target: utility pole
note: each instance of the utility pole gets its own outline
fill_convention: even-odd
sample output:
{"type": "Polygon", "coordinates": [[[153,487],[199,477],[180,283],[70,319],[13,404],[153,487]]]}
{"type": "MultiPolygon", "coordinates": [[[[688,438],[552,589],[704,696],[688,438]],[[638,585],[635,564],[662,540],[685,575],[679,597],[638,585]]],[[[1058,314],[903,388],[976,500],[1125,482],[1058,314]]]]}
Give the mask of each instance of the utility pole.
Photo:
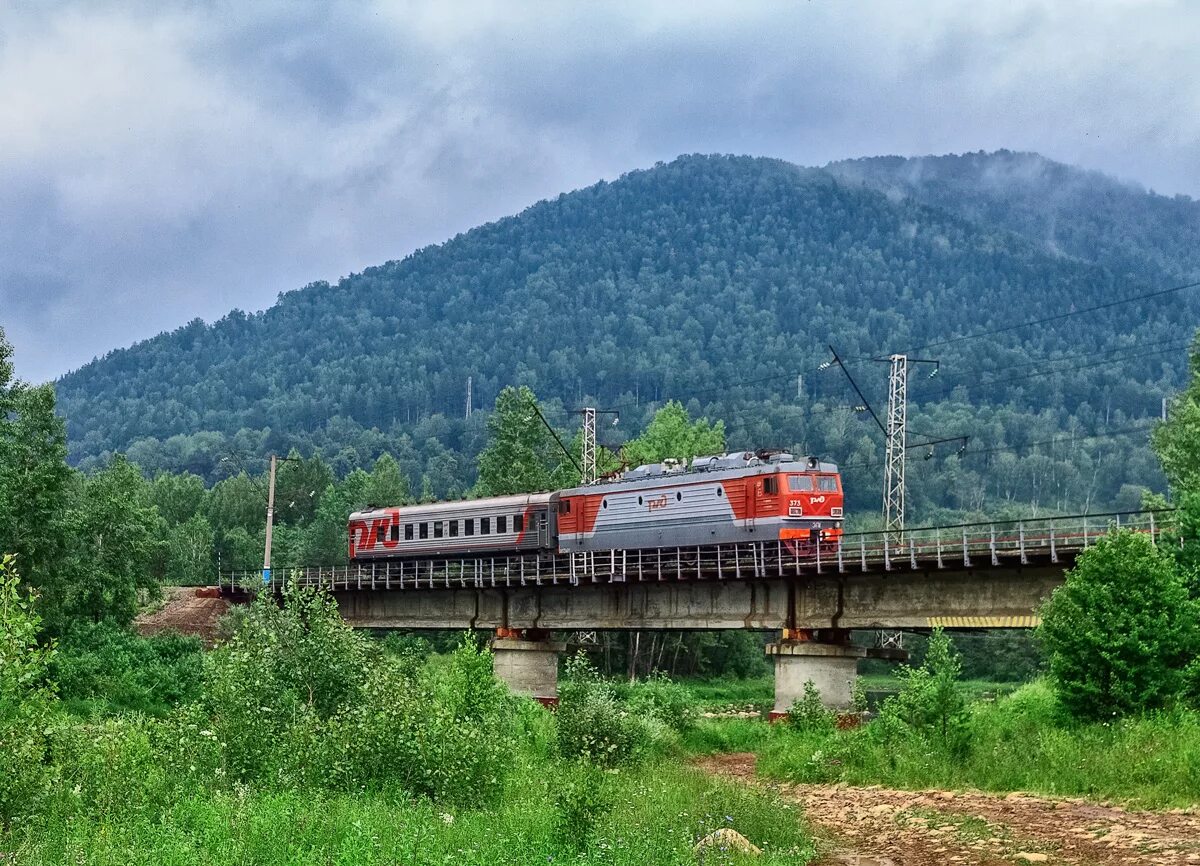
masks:
{"type": "Polygon", "coordinates": [[[268,500],[266,516],[265,546],[262,578],[264,584],[269,584],[271,580],[271,558],[275,492],[275,486],[277,462],[277,456],[272,453],[270,461],[268,500]]]}
{"type": "Polygon", "coordinates": [[[903,531],[905,518],[905,466],[908,360],[906,355],[895,354],[890,356],[889,393],[885,435],[886,456],[883,501],[884,531],[898,540],[903,531]]]}
{"type": "Polygon", "coordinates": [[[467,420],[471,417],[473,405],[472,386],[472,377],[468,375],[466,386],[466,394],[465,417],[467,420]]]}
{"type": "Polygon", "coordinates": [[[596,433],[596,409],[592,407],[587,407],[582,410],[583,418],[582,447],[582,483],[586,485],[596,482],[597,476],[596,433]]]}

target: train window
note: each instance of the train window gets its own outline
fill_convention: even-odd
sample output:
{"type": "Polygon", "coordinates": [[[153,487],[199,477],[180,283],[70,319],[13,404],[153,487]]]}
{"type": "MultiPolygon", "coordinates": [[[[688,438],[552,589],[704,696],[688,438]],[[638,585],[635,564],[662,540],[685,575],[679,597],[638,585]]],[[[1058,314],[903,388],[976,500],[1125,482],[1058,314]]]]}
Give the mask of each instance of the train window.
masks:
{"type": "Polygon", "coordinates": [[[558,504],[558,512],[561,514],[567,514],[571,513],[571,501],[568,499],[561,499],[558,504]]]}
{"type": "Polygon", "coordinates": [[[682,496],[681,492],[677,492],[676,495],[677,501],[681,501],[682,497],[682,496]]]}
{"type": "Polygon", "coordinates": [[[433,534],[434,538],[442,538],[444,533],[444,523],[441,521],[435,521],[433,524],[433,534]]]}
{"type": "Polygon", "coordinates": [[[818,481],[818,489],[823,492],[837,492],[837,480],[835,476],[819,476],[818,481]]]}
{"type": "Polygon", "coordinates": [[[524,531],[524,526],[523,515],[517,514],[519,515],[514,515],[512,520],[513,532],[520,533],[524,531]]]}
{"type": "Polygon", "coordinates": [[[605,500],[602,500],[602,508],[607,509],[608,505],[606,498],[605,500]]]}
{"type": "Polygon", "coordinates": [[[390,529],[390,540],[394,542],[399,541],[400,533],[400,528],[399,524],[393,524],[390,529]]]}
{"type": "Polygon", "coordinates": [[[482,517],[480,520],[480,534],[485,535],[490,534],[490,517],[482,517]]]}
{"type": "Polygon", "coordinates": [[[414,528],[413,524],[405,524],[405,540],[411,541],[414,537],[414,528]]]}
{"type": "Polygon", "coordinates": [[[638,498],[638,504],[641,505],[643,504],[643,498],[644,497],[640,496],[638,498]]]}
{"type": "Polygon", "coordinates": [[[385,528],[382,526],[376,526],[376,542],[381,544],[384,540],[385,534],[385,528]]]}
{"type": "Polygon", "coordinates": [[[716,489],[716,494],[719,498],[724,496],[724,492],[722,487],[718,486],[717,491],[716,489]]]}
{"type": "Polygon", "coordinates": [[[805,475],[790,475],[788,478],[789,491],[794,492],[811,492],[813,489],[813,480],[811,476],[805,475]]]}
{"type": "Polygon", "coordinates": [[[467,536],[473,536],[475,533],[475,520],[472,518],[464,520],[464,534],[467,536]]]}
{"type": "Polygon", "coordinates": [[[773,495],[778,493],[778,484],[775,476],[766,476],[763,481],[763,493],[767,495],[773,495]]]}
{"type": "Polygon", "coordinates": [[[507,517],[503,515],[496,517],[496,532],[502,534],[507,532],[507,517]]]}
{"type": "Polygon", "coordinates": [[[428,532],[428,523],[422,521],[419,525],[419,539],[426,539],[429,537],[428,532]]]}
{"type": "Polygon", "coordinates": [[[459,531],[459,520],[452,520],[448,522],[449,534],[450,537],[458,537],[459,531]]]}

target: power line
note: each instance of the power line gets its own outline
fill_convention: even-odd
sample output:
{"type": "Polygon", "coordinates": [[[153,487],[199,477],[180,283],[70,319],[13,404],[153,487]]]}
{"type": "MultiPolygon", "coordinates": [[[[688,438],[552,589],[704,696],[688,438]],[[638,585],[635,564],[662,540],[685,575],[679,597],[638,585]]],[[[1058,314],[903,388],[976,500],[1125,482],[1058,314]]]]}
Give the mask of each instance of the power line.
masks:
{"type": "Polygon", "coordinates": [[[1051,316],[984,331],[963,335],[932,343],[908,351],[915,352],[953,344],[965,341],[1009,332],[1023,328],[1046,324],[1072,317],[1115,307],[1122,305],[1169,295],[1200,286],[1200,280],[1135,296],[1127,297],[1081,309],[1073,310],[1051,316]]]}
{"type": "MultiPolygon", "coordinates": [[[[1072,372],[1124,361],[1137,360],[1176,352],[1191,345],[1191,340],[1175,344],[1148,343],[1142,345],[1158,345],[1163,347],[1155,351],[1141,352],[1124,356],[1064,367],[1042,369],[1018,376],[979,380],[971,384],[976,387],[1004,385],[1039,377],[1072,372]]],[[[943,396],[959,387],[966,387],[968,383],[957,382],[948,384],[931,394],[925,395],[926,399],[943,396]]],[[[1073,357],[1094,357],[1093,352],[1073,357]]],[[[1056,363],[1057,361],[1029,362],[1031,363],[1056,363]]],[[[971,374],[963,373],[964,377],[971,374]]],[[[1101,354],[1113,354],[1109,352],[1101,354]]]]}
{"type": "MultiPolygon", "coordinates": [[[[958,451],[957,455],[960,459],[972,456],[1008,452],[1017,452],[1028,449],[1046,446],[1068,444],[1089,440],[1112,438],[1139,432],[1149,432],[1158,423],[1157,420],[1151,423],[1131,426],[1111,431],[1080,436],[1073,436],[1068,433],[1053,439],[1008,446],[995,446],[987,448],[969,448],[958,451]]],[[[840,470],[873,468],[884,465],[883,460],[875,460],[838,465],[840,470]]]]}

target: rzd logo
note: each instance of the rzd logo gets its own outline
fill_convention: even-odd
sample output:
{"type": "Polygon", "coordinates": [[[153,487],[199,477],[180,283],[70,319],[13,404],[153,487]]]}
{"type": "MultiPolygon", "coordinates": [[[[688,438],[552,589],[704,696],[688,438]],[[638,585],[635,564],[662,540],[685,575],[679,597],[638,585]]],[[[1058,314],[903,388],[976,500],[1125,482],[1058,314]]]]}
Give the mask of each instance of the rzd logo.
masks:
{"type": "Polygon", "coordinates": [[[647,508],[651,511],[667,507],[668,502],[668,498],[665,494],[658,497],[647,500],[647,508]]]}

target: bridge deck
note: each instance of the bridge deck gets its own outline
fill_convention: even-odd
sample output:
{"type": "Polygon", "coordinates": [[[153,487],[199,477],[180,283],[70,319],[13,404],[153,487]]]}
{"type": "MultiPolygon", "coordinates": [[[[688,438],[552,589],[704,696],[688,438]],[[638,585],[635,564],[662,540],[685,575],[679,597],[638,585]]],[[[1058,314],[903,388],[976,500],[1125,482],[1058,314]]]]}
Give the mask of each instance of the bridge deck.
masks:
{"type": "MultiPolygon", "coordinates": [[[[1162,512],[1148,511],[1065,516],[911,529],[901,533],[870,532],[844,535],[840,540],[805,549],[782,542],[754,542],[696,547],[676,547],[563,554],[535,554],[435,560],[398,560],[337,566],[303,566],[276,569],[271,584],[277,588],[283,581],[338,590],[385,591],[638,583],[757,580],[838,574],[878,574],[956,569],[1019,567],[1033,564],[1068,564],[1113,526],[1129,527],[1158,538],[1163,528],[1162,512]]],[[[223,572],[219,579],[221,588],[252,589],[263,587],[261,572],[223,572]]]]}

